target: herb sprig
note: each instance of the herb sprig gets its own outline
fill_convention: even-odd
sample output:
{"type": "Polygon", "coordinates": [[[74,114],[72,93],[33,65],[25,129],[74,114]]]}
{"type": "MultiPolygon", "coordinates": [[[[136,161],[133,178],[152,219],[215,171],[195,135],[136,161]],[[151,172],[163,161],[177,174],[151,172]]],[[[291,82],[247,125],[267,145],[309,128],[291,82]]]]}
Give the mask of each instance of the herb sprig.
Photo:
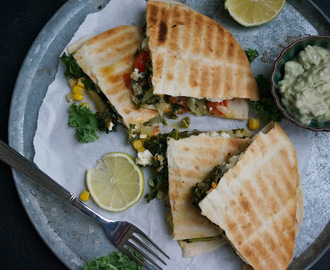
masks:
{"type": "Polygon", "coordinates": [[[283,117],[279,110],[278,109],[274,101],[270,91],[271,87],[269,80],[266,79],[263,75],[259,74],[256,78],[256,81],[258,85],[260,96],[260,100],[258,101],[252,101],[250,102],[252,107],[255,112],[256,113],[262,117],[270,121],[279,122],[281,121],[283,117]]]}

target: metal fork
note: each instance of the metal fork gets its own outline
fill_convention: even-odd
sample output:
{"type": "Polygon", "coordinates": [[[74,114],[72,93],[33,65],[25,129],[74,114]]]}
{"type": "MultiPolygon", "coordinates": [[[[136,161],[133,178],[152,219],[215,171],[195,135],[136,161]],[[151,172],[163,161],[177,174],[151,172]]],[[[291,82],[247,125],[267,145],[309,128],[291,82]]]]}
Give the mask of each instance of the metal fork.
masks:
{"type": "Polygon", "coordinates": [[[33,180],[47,189],[70,203],[102,225],[109,240],[122,252],[135,261],[143,266],[147,269],[162,269],[159,265],[159,261],[166,266],[165,258],[170,259],[160,247],[138,228],[129,222],[121,221],[109,220],[101,216],[88,207],[71,193],[43,172],[33,163],[20,154],[1,140],[0,141],[0,159],[15,169],[20,171],[33,180]],[[159,256],[162,255],[164,259],[159,256]]]}

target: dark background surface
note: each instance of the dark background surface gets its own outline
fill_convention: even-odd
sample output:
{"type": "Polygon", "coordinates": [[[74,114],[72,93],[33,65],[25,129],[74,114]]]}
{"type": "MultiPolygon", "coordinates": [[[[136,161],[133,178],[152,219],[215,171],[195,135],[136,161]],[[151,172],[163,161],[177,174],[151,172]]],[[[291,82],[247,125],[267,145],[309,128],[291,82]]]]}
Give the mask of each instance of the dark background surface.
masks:
{"type": "MultiPolygon", "coordinates": [[[[15,81],[24,58],[36,37],[43,27],[52,16],[66,1],[62,0],[0,0],[0,110],[0,139],[8,143],[8,120],[11,98],[15,83],[15,81]]],[[[10,168],[6,165],[0,162],[0,265],[0,269],[67,269],[64,265],[51,251],[46,245],[35,230],[27,216],[18,196],[10,168]]],[[[330,269],[330,250],[312,267],[312,270],[321,270],[330,269]]],[[[318,4],[325,13],[330,16],[330,0],[315,0],[314,2],[318,4]]]]}

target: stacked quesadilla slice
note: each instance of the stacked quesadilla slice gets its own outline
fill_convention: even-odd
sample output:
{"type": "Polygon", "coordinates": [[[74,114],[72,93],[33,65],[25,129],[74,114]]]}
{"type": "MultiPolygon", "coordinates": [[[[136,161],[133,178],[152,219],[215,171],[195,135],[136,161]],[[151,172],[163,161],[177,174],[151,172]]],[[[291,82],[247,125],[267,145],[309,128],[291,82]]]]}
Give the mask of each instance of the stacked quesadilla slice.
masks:
{"type": "Polygon", "coordinates": [[[228,118],[247,119],[248,115],[248,100],[259,100],[259,95],[257,85],[248,60],[243,50],[230,32],[212,19],[197,12],[183,4],[172,1],[148,1],[146,17],[146,37],[142,44],[141,61],[145,63],[140,72],[138,64],[132,76],[134,93],[133,100],[139,107],[154,105],[161,113],[175,112],[180,113],[189,111],[198,115],[210,115],[228,118]]]}
{"type": "Polygon", "coordinates": [[[103,93],[119,116],[122,122],[129,132],[133,132],[141,128],[142,124],[158,115],[156,110],[145,108],[141,108],[137,109],[131,99],[131,91],[130,86],[127,82],[127,75],[130,75],[134,68],[134,62],[136,58],[136,52],[140,50],[143,33],[140,27],[134,26],[120,26],[104,32],[90,39],[82,44],[80,42],[79,47],[73,54],[73,56],[80,67],[97,86],[102,93],[103,93]]]}
{"type": "Polygon", "coordinates": [[[286,269],[292,259],[296,236],[302,219],[303,207],[303,198],[301,185],[298,172],[297,157],[292,143],[281,127],[276,123],[256,135],[252,143],[238,157],[232,166],[220,177],[219,182],[214,184],[203,199],[198,203],[203,215],[223,230],[223,234],[244,261],[255,269],[286,269]]]}
{"type": "Polygon", "coordinates": [[[200,213],[199,209],[192,205],[192,189],[197,183],[202,181],[208,175],[215,165],[224,161],[227,156],[247,147],[251,139],[247,138],[243,139],[236,136],[232,133],[232,138],[227,132],[217,133],[214,132],[210,134],[202,133],[196,136],[176,140],[171,137],[168,141],[167,152],[169,188],[168,192],[171,211],[171,223],[173,231],[172,235],[173,239],[178,240],[183,250],[183,257],[193,256],[213,250],[227,242],[219,236],[221,233],[219,229],[200,213]]]}

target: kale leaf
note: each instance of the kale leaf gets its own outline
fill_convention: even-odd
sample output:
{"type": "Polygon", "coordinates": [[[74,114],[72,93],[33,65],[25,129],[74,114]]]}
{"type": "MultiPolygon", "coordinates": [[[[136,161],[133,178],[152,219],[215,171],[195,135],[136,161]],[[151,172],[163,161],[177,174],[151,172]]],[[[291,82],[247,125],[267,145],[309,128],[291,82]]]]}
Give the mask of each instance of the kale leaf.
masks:
{"type": "Polygon", "coordinates": [[[69,113],[70,113],[68,125],[72,127],[76,127],[76,136],[78,140],[79,143],[86,143],[96,141],[99,137],[97,134],[98,127],[98,123],[97,119],[91,110],[85,106],[77,105],[74,102],[69,108],[69,113]]]}
{"type": "Polygon", "coordinates": [[[70,79],[71,78],[76,79],[83,78],[82,82],[85,86],[86,90],[96,91],[97,87],[93,81],[87,76],[79,66],[72,54],[67,55],[66,53],[63,53],[60,59],[64,64],[66,68],[66,69],[64,73],[65,76],[70,79]]]}
{"type": "Polygon", "coordinates": [[[254,59],[258,57],[259,55],[258,51],[250,48],[249,48],[245,50],[244,49],[245,55],[246,53],[248,59],[250,63],[252,63],[254,59]]]}
{"type": "Polygon", "coordinates": [[[77,79],[83,77],[84,77],[84,73],[82,69],[79,66],[74,58],[71,54],[67,55],[65,54],[67,53],[63,53],[63,54],[60,58],[60,59],[65,65],[66,69],[64,73],[64,75],[68,78],[72,78],[77,79]]]}
{"type": "Polygon", "coordinates": [[[115,252],[116,251],[113,252],[107,256],[102,256],[96,259],[90,261],[85,264],[84,269],[85,270],[106,270],[110,269],[125,270],[142,270],[142,267],[134,261],[127,256],[125,255],[121,252],[115,252]]]}
{"type": "Polygon", "coordinates": [[[263,75],[259,74],[256,78],[257,83],[258,85],[260,96],[260,100],[258,101],[250,101],[252,107],[255,112],[256,113],[262,116],[266,119],[270,121],[279,122],[281,121],[283,117],[279,110],[278,109],[273,99],[270,91],[271,87],[270,83],[263,75]]]}

